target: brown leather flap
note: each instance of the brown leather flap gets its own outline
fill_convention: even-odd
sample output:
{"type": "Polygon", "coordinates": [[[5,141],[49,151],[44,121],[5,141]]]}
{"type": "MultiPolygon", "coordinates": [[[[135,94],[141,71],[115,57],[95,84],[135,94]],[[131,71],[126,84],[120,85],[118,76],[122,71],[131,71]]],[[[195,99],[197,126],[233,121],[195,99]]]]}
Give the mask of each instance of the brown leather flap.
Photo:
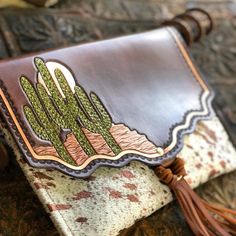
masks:
{"type": "Polygon", "coordinates": [[[174,29],[166,27],[150,32],[67,48],[2,62],[0,63],[1,95],[1,110],[17,142],[30,164],[37,167],[52,167],[75,176],[82,177],[88,176],[99,165],[121,166],[132,160],[140,160],[151,165],[160,164],[175,156],[181,148],[184,134],[193,131],[195,122],[199,119],[208,117],[210,112],[208,105],[212,95],[194,66],[179,35],[174,29]]]}

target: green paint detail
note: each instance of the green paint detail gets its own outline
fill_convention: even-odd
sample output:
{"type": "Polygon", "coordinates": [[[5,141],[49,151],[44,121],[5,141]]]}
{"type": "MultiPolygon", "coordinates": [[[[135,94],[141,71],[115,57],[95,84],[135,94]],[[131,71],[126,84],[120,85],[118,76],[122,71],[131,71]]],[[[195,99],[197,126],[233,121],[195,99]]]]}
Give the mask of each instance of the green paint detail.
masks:
{"type": "Polygon", "coordinates": [[[75,164],[60,138],[61,129],[70,129],[86,154],[90,156],[97,154],[82,130],[82,127],[87,129],[95,133],[102,135],[108,145],[116,155],[122,151],[110,132],[112,121],[108,113],[96,94],[92,92],[90,96],[88,96],[82,87],[77,85],[74,87],[75,94],[71,89],[63,73],[58,69],[55,70],[55,76],[62,91],[65,97],[62,96],[44,62],[41,58],[35,58],[35,65],[41,75],[47,90],[42,84],[37,83],[35,88],[26,77],[21,77],[21,85],[29,101],[31,106],[24,106],[24,113],[31,127],[39,138],[50,141],[55,148],[61,158],[68,163],[75,164]]]}
{"type": "Polygon", "coordinates": [[[80,119],[83,124],[86,128],[92,132],[97,133],[98,133],[103,136],[104,139],[109,146],[111,148],[115,155],[119,154],[122,150],[121,149],[113,137],[110,132],[110,129],[112,125],[112,121],[111,118],[106,110],[100,100],[95,93],[91,93],[90,97],[88,96],[82,87],[77,85],[76,87],[75,85],[75,93],[84,111],[84,115],[80,115],[80,119]]]}
{"type": "MultiPolygon", "coordinates": [[[[81,146],[82,148],[88,156],[92,156],[96,154],[96,153],[92,146],[85,135],[78,122],[78,118],[77,111],[79,109],[78,104],[75,98],[73,93],[70,88],[66,79],[62,74],[62,72],[57,69],[55,71],[55,75],[58,81],[59,85],[63,92],[66,98],[63,98],[54,81],[43,60],[39,58],[35,58],[35,64],[42,77],[45,84],[48,90],[51,95],[52,96],[48,98],[53,102],[53,107],[47,98],[45,105],[46,109],[54,122],[63,129],[70,129],[81,146]],[[53,113],[49,113],[50,109],[52,109],[53,113]],[[57,118],[53,120],[53,116],[57,118]]],[[[47,93],[45,89],[41,89],[44,97],[47,93]]],[[[45,96],[48,97],[49,95],[45,96]]]]}
{"type": "Polygon", "coordinates": [[[75,163],[66,149],[60,138],[60,134],[61,130],[59,126],[52,122],[51,118],[44,110],[44,106],[43,108],[44,103],[41,100],[33,86],[30,82],[26,77],[21,77],[21,85],[26,94],[31,105],[31,107],[26,105],[23,107],[24,111],[24,113],[30,125],[38,137],[44,140],[50,141],[56,150],[59,156],[65,161],[70,164],[74,165],[75,163]]]}

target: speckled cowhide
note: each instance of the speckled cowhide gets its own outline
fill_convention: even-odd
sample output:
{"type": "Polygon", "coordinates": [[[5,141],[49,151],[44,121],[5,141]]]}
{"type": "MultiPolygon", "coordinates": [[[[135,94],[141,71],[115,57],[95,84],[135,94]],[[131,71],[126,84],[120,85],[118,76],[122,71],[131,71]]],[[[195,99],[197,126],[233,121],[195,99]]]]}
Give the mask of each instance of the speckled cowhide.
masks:
{"type": "Polygon", "coordinates": [[[206,84],[202,79],[189,56],[185,46],[177,32],[171,28],[165,27],[150,32],[56,50],[0,62],[0,76],[1,82],[0,99],[2,119],[7,123],[20,148],[30,165],[36,167],[55,168],[75,177],[87,177],[99,166],[104,165],[117,167],[122,166],[133,160],[138,160],[151,165],[165,164],[175,157],[182,147],[184,134],[192,132],[197,120],[207,118],[210,114],[209,104],[212,96],[206,84]]]}

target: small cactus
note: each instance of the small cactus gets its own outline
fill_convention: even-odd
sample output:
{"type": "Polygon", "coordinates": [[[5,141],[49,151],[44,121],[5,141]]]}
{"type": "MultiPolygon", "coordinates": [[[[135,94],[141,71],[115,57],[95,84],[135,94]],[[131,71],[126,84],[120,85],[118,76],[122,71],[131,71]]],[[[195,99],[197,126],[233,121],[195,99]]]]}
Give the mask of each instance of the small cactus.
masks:
{"type": "Polygon", "coordinates": [[[63,92],[65,96],[69,98],[68,100],[73,106],[73,116],[80,120],[81,126],[87,129],[92,132],[101,134],[104,139],[113,152],[113,153],[117,155],[122,151],[121,149],[109,131],[112,125],[112,121],[111,118],[98,97],[95,93],[91,93],[90,98],[89,97],[81,86],[77,85],[74,87],[75,95],[71,90],[62,72],[58,69],[55,70],[55,75],[63,92]]]}
{"type": "Polygon", "coordinates": [[[61,158],[62,159],[68,163],[74,165],[75,163],[67,151],[62,142],[60,138],[60,134],[61,130],[59,126],[52,122],[52,121],[49,116],[48,116],[44,110],[43,104],[41,100],[40,100],[36,91],[33,86],[30,82],[26,77],[21,77],[21,85],[28,98],[31,105],[31,106],[26,105],[23,107],[24,113],[30,125],[38,137],[44,140],[50,141],[56,150],[58,154],[61,158]]]}
{"type": "Polygon", "coordinates": [[[82,87],[81,87],[77,85],[75,87],[75,93],[78,99],[82,105],[87,114],[87,117],[86,115],[80,116],[80,119],[83,124],[86,128],[92,132],[97,133],[99,133],[104,139],[113,152],[113,153],[117,155],[118,154],[122,151],[121,149],[113,137],[110,132],[110,129],[112,125],[112,121],[110,116],[109,115],[98,97],[95,93],[91,93],[89,98],[87,94],[85,92],[82,87]]]}
{"type": "Polygon", "coordinates": [[[63,98],[59,90],[46,66],[44,62],[41,58],[35,58],[35,64],[42,77],[45,84],[48,90],[48,92],[46,90],[43,86],[38,84],[38,90],[45,105],[46,110],[51,117],[53,122],[55,123],[63,129],[70,129],[73,133],[78,142],[89,157],[96,154],[95,150],[94,150],[81,128],[78,122],[78,110],[80,109],[76,100],[73,93],[70,88],[67,81],[64,77],[58,75],[59,71],[60,70],[56,69],[55,74],[57,77],[59,85],[63,92],[66,98],[63,98]],[[49,92],[51,96],[48,95],[49,92]]]}

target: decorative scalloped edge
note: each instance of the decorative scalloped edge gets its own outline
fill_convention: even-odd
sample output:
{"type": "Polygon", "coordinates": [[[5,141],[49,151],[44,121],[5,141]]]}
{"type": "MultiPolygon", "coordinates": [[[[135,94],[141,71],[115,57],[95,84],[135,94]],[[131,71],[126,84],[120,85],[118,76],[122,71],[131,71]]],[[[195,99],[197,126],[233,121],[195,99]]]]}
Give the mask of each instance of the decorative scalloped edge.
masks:
{"type": "MultiPolygon", "coordinates": [[[[200,102],[201,106],[200,110],[193,110],[186,112],[181,122],[176,124],[171,127],[170,132],[172,132],[176,127],[184,125],[186,123],[186,119],[191,113],[200,112],[201,114],[192,117],[188,128],[179,130],[177,133],[177,142],[172,149],[162,156],[154,158],[148,158],[141,155],[134,154],[130,153],[123,156],[117,160],[113,160],[101,159],[92,160],[83,170],[74,170],[58,162],[50,160],[38,160],[34,158],[28,149],[26,145],[22,139],[20,134],[2,99],[0,96],[0,104],[5,115],[6,120],[10,127],[12,133],[13,133],[17,140],[18,145],[24,154],[27,155],[29,162],[33,167],[42,168],[52,168],[57,169],[61,171],[74,177],[85,178],[90,176],[99,166],[103,166],[120,167],[127,165],[131,161],[140,161],[152,166],[164,164],[164,163],[173,159],[182,148],[184,144],[184,135],[191,133],[194,131],[196,124],[199,120],[209,119],[213,113],[211,105],[211,102],[213,98],[213,92],[209,92],[204,104],[200,102]]],[[[5,95],[17,117],[20,126],[24,128],[18,114],[16,113],[16,109],[2,81],[1,81],[0,85],[5,95]]],[[[202,101],[202,97],[204,93],[203,91],[199,97],[199,100],[202,101]]]]}

